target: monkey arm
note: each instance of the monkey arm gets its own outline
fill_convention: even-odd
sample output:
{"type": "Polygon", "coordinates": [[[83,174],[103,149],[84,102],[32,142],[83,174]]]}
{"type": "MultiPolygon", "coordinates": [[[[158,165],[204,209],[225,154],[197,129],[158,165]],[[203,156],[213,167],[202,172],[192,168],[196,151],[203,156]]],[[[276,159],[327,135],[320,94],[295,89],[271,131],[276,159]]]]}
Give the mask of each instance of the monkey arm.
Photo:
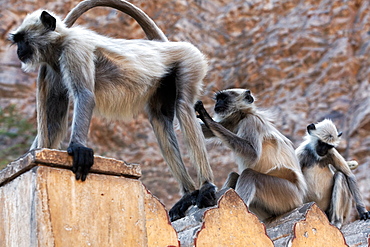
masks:
{"type": "Polygon", "coordinates": [[[211,130],[203,123],[200,123],[202,131],[204,135],[204,136],[206,139],[209,138],[215,137],[215,136],[211,130]]]}
{"type": "MultiPolygon", "coordinates": [[[[201,115],[200,113],[196,116],[201,119],[203,122],[204,123],[200,123],[201,127],[203,133],[205,138],[211,138],[216,136],[213,133],[205,123],[203,119],[201,118],[204,118],[203,114],[207,114],[209,118],[211,118],[207,111],[201,115]]],[[[201,108],[205,109],[204,108],[203,104],[201,101],[197,101],[194,107],[195,111],[197,111],[199,113],[198,110],[201,111],[203,110],[201,108]]]]}
{"type": "Polygon", "coordinates": [[[334,147],[332,151],[334,167],[338,170],[342,172],[346,177],[347,182],[349,187],[349,189],[355,201],[357,210],[361,219],[366,220],[366,219],[370,219],[370,212],[367,211],[363,200],[359,190],[355,176],[351,171],[345,160],[339,153],[334,147]]]}
{"type": "Polygon", "coordinates": [[[94,161],[94,154],[92,149],[85,146],[93,109],[95,105],[94,98],[92,93],[85,90],[80,90],[75,97],[74,112],[73,117],[71,138],[69,146],[67,150],[69,154],[73,156],[73,165],[72,170],[76,175],[76,179],[84,181],[94,161]]]}
{"type": "Polygon", "coordinates": [[[67,88],[64,86],[60,72],[55,70],[46,64],[40,66],[37,83],[37,103],[38,133],[30,149],[39,148],[59,148],[60,143],[65,136],[68,128],[68,119],[69,97],[67,88]]]}
{"type": "Polygon", "coordinates": [[[248,132],[252,135],[247,138],[249,139],[241,137],[227,129],[223,125],[219,123],[214,121],[210,116],[204,107],[202,102],[198,101],[195,105],[195,109],[198,113],[198,117],[203,121],[206,127],[211,130],[214,135],[219,138],[230,148],[239,155],[244,156],[249,163],[254,163],[259,157],[261,153],[261,149],[262,145],[260,142],[260,138],[253,138],[254,133],[252,131],[248,132]],[[253,143],[249,140],[255,140],[255,143],[253,143]]]}
{"type": "MultiPolygon", "coordinates": [[[[67,150],[68,154],[73,156],[73,165],[72,170],[76,175],[76,179],[84,181],[94,161],[94,154],[92,149],[85,146],[87,138],[90,123],[95,105],[94,88],[94,72],[95,68],[93,60],[93,57],[88,54],[78,54],[81,56],[61,56],[61,66],[64,73],[64,81],[68,86],[73,94],[74,102],[74,111],[72,125],[72,131],[69,145],[67,150]],[[80,57],[84,57],[84,61],[81,60],[80,57]],[[77,70],[79,72],[72,72],[77,70]]],[[[65,51],[65,54],[74,54],[73,51],[65,51]]]]}
{"type": "Polygon", "coordinates": [[[208,124],[209,120],[208,122],[209,118],[212,122],[213,120],[204,107],[202,101],[197,101],[194,106],[195,111],[198,113],[197,116],[199,118],[203,121],[204,124],[202,128],[202,129],[205,128],[211,129],[210,128],[208,124]],[[205,119],[207,118],[207,120],[205,119]]]}

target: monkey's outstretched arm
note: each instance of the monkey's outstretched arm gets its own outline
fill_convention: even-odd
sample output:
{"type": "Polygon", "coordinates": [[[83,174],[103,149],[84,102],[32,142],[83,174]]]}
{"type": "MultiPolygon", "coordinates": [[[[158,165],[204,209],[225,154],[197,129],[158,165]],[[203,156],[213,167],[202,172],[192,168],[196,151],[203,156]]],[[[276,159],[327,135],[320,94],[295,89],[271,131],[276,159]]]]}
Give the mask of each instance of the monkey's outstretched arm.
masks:
{"type": "MultiPolygon", "coordinates": [[[[198,113],[197,117],[201,119],[204,122],[205,126],[209,128],[215,136],[219,138],[228,146],[235,152],[243,156],[247,159],[249,163],[254,163],[255,160],[258,159],[261,153],[261,144],[259,138],[254,138],[253,136],[249,136],[248,139],[240,137],[212,119],[204,107],[202,102],[198,101],[195,105],[195,109],[198,113]],[[255,140],[255,144],[250,141],[251,139],[255,140]]],[[[252,135],[254,134],[253,131],[248,132],[252,135]]]]}
{"type": "MultiPolygon", "coordinates": [[[[197,117],[200,118],[203,122],[204,123],[200,123],[201,127],[203,133],[205,138],[210,138],[215,137],[214,133],[213,133],[205,122],[206,121],[201,118],[204,118],[204,116],[200,114],[198,114],[197,117]]],[[[201,107],[197,105],[199,104],[202,104],[203,109],[204,107],[201,101],[197,101],[195,105],[195,109],[197,112],[196,107],[201,107]]],[[[202,113],[208,115],[207,117],[212,119],[213,120],[210,115],[209,115],[207,111],[204,112],[206,113],[202,113]]]]}
{"type": "Polygon", "coordinates": [[[343,158],[335,148],[332,150],[334,167],[338,170],[342,172],[346,177],[349,188],[350,191],[355,201],[357,210],[361,219],[364,220],[370,219],[370,212],[366,210],[366,208],[358,187],[355,176],[351,171],[344,158],[343,158]]]}
{"type": "Polygon", "coordinates": [[[203,134],[206,139],[209,138],[215,137],[215,136],[211,130],[203,123],[200,123],[203,134]]]}
{"type": "MultiPolygon", "coordinates": [[[[93,150],[86,147],[86,142],[90,123],[95,105],[94,92],[94,70],[95,70],[92,53],[88,53],[84,54],[80,54],[80,57],[62,55],[60,61],[62,69],[64,72],[64,80],[71,90],[74,98],[74,110],[70,143],[67,150],[69,154],[73,156],[73,165],[72,170],[76,175],[76,179],[84,181],[94,161],[93,150]],[[77,69],[81,72],[79,73],[70,73],[77,69]],[[80,59],[82,56],[84,60],[80,59]]],[[[66,50],[64,54],[74,54],[72,49],[70,52],[66,47],[66,50]]]]}
{"type": "Polygon", "coordinates": [[[30,149],[39,148],[59,148],[61,140],[65,137],[68,127],[68,116],[69,101],[68,90],[63,84],[61,75],[48,65],[41,65],[38,76],[37,85],[37,103],[38,133],[30,149]]]}

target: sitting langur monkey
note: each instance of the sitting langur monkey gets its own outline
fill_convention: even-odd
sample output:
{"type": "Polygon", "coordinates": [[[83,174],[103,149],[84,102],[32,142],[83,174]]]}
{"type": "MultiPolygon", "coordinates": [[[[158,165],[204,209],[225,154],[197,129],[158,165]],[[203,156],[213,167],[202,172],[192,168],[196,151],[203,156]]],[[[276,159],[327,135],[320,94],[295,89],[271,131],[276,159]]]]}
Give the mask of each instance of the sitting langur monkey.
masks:
{"type": "Polygon", "coordinates": [[[70,97],[74,100],[74,111],[70,141],[67,151],[73,158],[73,171],[78,179],[84,181],[93,163],[93,149],[86,147],[86,140],[93,111],[109,119],[122,119],[132,117],[145,109],[153,128],[163,155],[179,184],[184,197],[169,211],[172,220],[183,217],[188,206],[195,203],[200,207],[210,206],[216,204],[215,194],[216,188],[212,183],[213,175],[208,160],[200,126],[197,123],[193,105],[200,93],[203,79],[207,71],[207,63],[202,53],[190,43],[182,42],[169,42],[164,34],[144,12],[128,2],[120,0],[88,0],[82,2],[71,11],[64,21],[47,11],[39,10],[28,15],[18,29],[9,35],[10,42],[17,45],[17,54],[22,63],[22,69],[28,71],[40,66],[37,85],[38,134],[31,148],[58,148],[67,131],[68,125],[67,115],[70,97]],[[133,40],[115,39],[103,36],[79,26],[71,27],[79,15],[96,6],[107,6],[115,8],[130,15],[139,23],[150,40],[133,40]],[[202,186],[200,190],[196,190],[195,184],[187,171],[182,159],[173,125],[175,114],[178,119],[193,161],[197,168],[199,181],[202,186]]]}
{"type": "Polygon", "coordinates": [[[308,192],[305,201],[307,202],[314,201],[327,215],[332,224],[340,228],[349,216],[350,211],[352,207],[351,195],[353,196],[360,218],[365,220],[370,218],[370,214],[366,209],[358,188],[354,174],[350,170],[351,163],[346,162],[335,147],[339,144],[341,133],[338,133],[336,128],[331,120],[326,119],[316,124],[311,124],[307,126],[307,134],[304,142],[295,150],[308,186],[308,192]]]}
{"type": "Polygon", "coordinates": [[[249,90],[239,89],[228,89],[216,93],[215,96],[216,103],[214,108],[215,114],[215,121],[211,118],[203,106],[202,102],[198,101],[195,106],[198,116],[203,122],[202,126],[203,132],[206,138],[216,137],[227,146],[235,153],[240,175],[236,173],[231,173],[223,188],[228,187],[234,188],[252,212],[256,214],[261,221],[271,217],[283,214],[303,204],[303,200],[306,192],[306,184],[291,142],[275,128],[271,121],[268,113],[258,110],[254,104],[254,98],[249,90]]]}

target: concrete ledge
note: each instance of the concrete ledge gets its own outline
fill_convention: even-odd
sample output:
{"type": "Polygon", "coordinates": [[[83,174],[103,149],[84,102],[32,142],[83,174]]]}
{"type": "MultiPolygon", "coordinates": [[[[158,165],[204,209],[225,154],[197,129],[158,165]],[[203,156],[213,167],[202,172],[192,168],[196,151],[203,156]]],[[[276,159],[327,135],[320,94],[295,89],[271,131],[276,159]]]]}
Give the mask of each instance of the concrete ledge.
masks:
{"type": "MultiPolygon", "coordinates": [[[[8,182],[23,173],[38,165],[47,165],[47,166],[71,169],[72,165],[72,157],[68,155],[66,151],[55,150],[51,149],[36,149],[30,151],[21,157],[7,165],[4,169],[0,171],[0,186],[8,182]]],[[[124,161],[98,156],[94,156],[94,164],[91,169],[91,173],[93,173],[122,176],[133,178],[137,178],[141,177],[141,169],[139,165],[127,163],[124,161]]]]}
{"type": "Polygon", "coordinates": [[[128,164],[122,161],[95,156],[95,163],[85,182],[75,180],[74,174],[70,171],[72,159],[66,152],[54,150],[43,149],[31,151],[19,159],[9,164],[4,170],[0,171],[0,245],[5,247],[36,246],[44,247],[53,246],[141,246],[145,247],[168,246],[179,246],[177,234],[170,224],[167,212],[163,205],[148,191],[138,179],[141,174],[139,165],[128,164]]]}

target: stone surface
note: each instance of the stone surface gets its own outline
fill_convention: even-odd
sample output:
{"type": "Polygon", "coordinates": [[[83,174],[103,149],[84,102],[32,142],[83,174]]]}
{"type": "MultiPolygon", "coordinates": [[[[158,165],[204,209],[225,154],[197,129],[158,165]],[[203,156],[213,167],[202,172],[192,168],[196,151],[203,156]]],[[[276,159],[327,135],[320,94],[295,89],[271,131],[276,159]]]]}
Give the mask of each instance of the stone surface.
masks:
{"type": "MultiPolygon", "coordinates": [[[[370,84],[370,34],[370,2],[366,0],[347,1],[343,0],[273,0],[198,1],[133,0],[132,2],[149,14],[172,41],[188,41],[196,45],[209,58],[209,72],[205,80],[203,101],[211,113],[211,96],[216,90],[233,87],[250,88],[257,97],[257,105],[270,109],[276,113],[276,126],[298,146],[301,141],[307,124],[331,117],[344,134],[339,149],[346,159],[356,159],[360,165],[355,171],[363,197],[369,207],[370,161],[370,84]]],[[[135,120],[124,122],[110,122],[96,118],[92,120],[88,144],[97,154],[142,164],[143,183],[169,208],[179,199],[177,183],[164,162],[148,121],[144,115],[139,115],[135,120]]],[[[17,27],[27,13],[40,8],[49,9],[63,16],[80,1],[74,0],[48,1],[43,0],[31,1],[10,0],[1,2],[0,21],[0,107],[5,107],[15,103],[20,115],[35,125],[35,81],[36,73],[26,74],[21,71],[15,48],[6,41],[7,33],[17,27]]],[[[77,22],[106,35],[124,38],[145,38],[141,29],[131,18],[110,9],[98,8],[88,12],[77,22]]],[[[231,170],[236,170],[234,159],[227,148],[209,143],[209,154],[217,185],[221,186],[231,170]]],[[[5,137],[0,133],[0,149],[20,143],[22,139],[5,137]]],[[[195,173],[185,152],[185,160],[194,178],[195,173]]],[[[9,160],[19,157],[22,153],[3,155],[9,160]]],[[[67,137],[61,148],[66,148],[67,137]]],[[[352,220],[358,218],[354,211],[352,220]]]]}
{"type": "MultiPolygon", "coordinates": [[[[24,169],[13,176],[5,169],[0,172],[1,177],[11,175],[0,187],[0,246],[16,247],[21,246],[139,246],[147,247],[166,246],[179,246],[176,233],[170,224],[167,212],[162,204],[148,192],[139,180],[131,175],[116,176],[111,173],[110,165],[116,166],[118,161],[109,159],[100,158],[100,170],[90,173],[86,182],[77,181],[68,166],[60,162],[62,156],[68,156],[63,152],[57,152],[53,150],[42,150],[42,157],[49,157],[50,165],[45,159],[43,164],[37,162],[39,154],[35,152],[27,154],[29,169],[24,169]]],[[[24,159],[19,161],[15,162],[25,163],[24,159]]]]}
{"type": "Polygon", "coordinates": [[[199,247],[218,246],[264,246],[274,246],[270,238],[267,236],[265,227],[254,214],[250,213],[241,198],[232,190],[228,190],[218,202],[218,206],[205,212],[203,224],[195,239],[195,246],[199,247]]]}
{"type": "MultiPolygon", "coordinates": [[[[62,151],[49,149],[37,149],[29,152],[25,154],[25,155],[10,163],[1,171],[0,176],[0,185],[7,182],[20,174],[24,173],[26,171],[31,169],[35,166],[42,164],[46,164],[50,166],[54,166],[58,167],[71,169],[73,160],[72,161],[72,156],[69,156],[66,151],[62,151]]],[[[98,156],[94,156],[94,164],[91,170],[92,173],[99,173],[110,174],[120,176],[122,175],[126,177],[137,178],[141,177],[141,169],[139,165],[135,164],[129,164],[124,161],[98,156]]]]}
{"type": "Polygon", "coordinates": [[[324,213],[313,203],[306,204],[301,207],[268,222],[261,223],[255,215],[249,212],[246,206],[234,190],[229,189],[222,196],[220,190],[218,205],[210,208],[200,209],[193,207],[189,209],[185,218],[170,223],[168,214],[163,204],[148,191],[136,177],[120,173],[112,174],[111,166],[115,166],[120,162],[123,167],[126,162],[100,157],[98,163],[99,170],[93,170],[85,182],[77,181],[68,164],[68,156],[65,152],[44,149],[30,152],[22,159],[15,161],[10,165],[16,168],[23,167],[25,169],[3,169],[0,173],[1,180],[0,189],[0,246],[144,246],[152,247],[163,246],[179,246],[186,247],[199,246],[319,246],[368,246],[368,237],[370,233],[370,221],[356,221],[343,227],[342,232],[334,226],[330,225],[324,213]]]}
{"type": "Polygon", "coordinates": [[[311,247],[334,246],[339,247],[348,246],[345,242],[344,237],[340,230],[334,226],[330,225],[329,221],[325,214],[319,208],[315,203],[306,214],[305,219],[296,223],[294,227],[294,236],[292,240],[292,247],[298,246],[301,247],[311,247]]]}
{"type": "MultiPolygon", "coordinates": [[[[253,214],[248,211],[243,203],[239,204],[234,198],[237,195],[228,191],[229,195],[224,198],[224,202],[215,207],[200,210],[195,207],[189,210],[185,218],[172,222],[172,225],[177,232],[182,247],[194,247],[194,240],[198,243],[197,237],[204,234],[208,237],[207,241],[212,241],[209,239],[218,239],[216,244],[221,243],[220,246],[224,246],[222,240],[228,239],[230,245],[238,241],[245,241],[242,246],[246,246],[254,241],[263,241],[266,235],[270,238],[274,246],[278,247],[295,246],[340,246],[361,247],[367,247],[370,235],[370,221],[362,221],[358,220],[349,224],[343,226],[340,230],[330,224],[324,213],[313,203],[308,203],[283,215],[264,223],[264,227],[265,231],[257,233],[250,240],[247,236],[254,230],[250,228],[258,228],[262,225],[253,214]],[[213,214],[210,218],[207,218],[207,214],[213,212],[218,212],[214,210],[221,210],[217,214],[213,214]],[[235,233],[235,229],[241,230],[235,233]],[[214,236],[206,232],[210,231],[214,236]],[[209,226],[208,230],[205,229],[209,226]]],[[[268,246],[268,243],[263,245],[254,245],[257,246],[268,246]]],[[[240,246],[239,243],[234,246],[240,246]]]]}

